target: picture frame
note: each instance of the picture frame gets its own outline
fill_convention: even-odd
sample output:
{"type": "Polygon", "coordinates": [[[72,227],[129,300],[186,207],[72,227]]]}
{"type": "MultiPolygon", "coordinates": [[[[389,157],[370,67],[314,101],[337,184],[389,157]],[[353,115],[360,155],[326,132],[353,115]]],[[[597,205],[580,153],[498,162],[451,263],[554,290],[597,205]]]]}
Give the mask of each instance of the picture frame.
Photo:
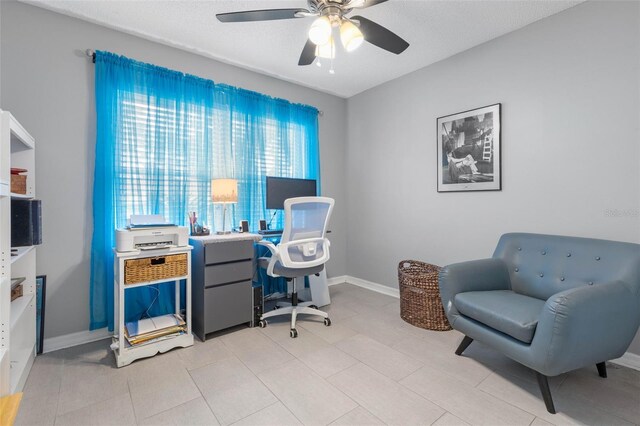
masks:
{"type": "Polygon", "coordinates": [[[501,103],[490,105],[444,116],[437,118],[437,192],[498,191],[502,190],[501,157],[501,103]]]}
{"type": "Polygon", "coordinates": [[[43,353],[44,334],[45,318],[46,296],[46,275],[36,276],[36,354],[39,355],[43,353]]]}

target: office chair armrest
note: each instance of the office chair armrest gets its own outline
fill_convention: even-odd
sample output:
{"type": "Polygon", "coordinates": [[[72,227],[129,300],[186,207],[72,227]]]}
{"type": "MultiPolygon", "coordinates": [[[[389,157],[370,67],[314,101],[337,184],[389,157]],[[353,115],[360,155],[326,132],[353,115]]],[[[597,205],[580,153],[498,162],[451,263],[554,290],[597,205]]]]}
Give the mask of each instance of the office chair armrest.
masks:
{"type": "Polygon", "coordinates": [[[258,245],[261,245],[268,248],[271,253],[272,256],[277,256],[278,252],[277,247],[270,241],[269,241],[262,240],[257,242],[258,245]]]}
{"type": "Polygon", "coordinates": [[[280,276],[273,272],[275,265],[280,259],[278,248],[270,241],[261,240],[256,243],[269,249],[271,255],[266,271],[267,275],[274,277],[280,276]]]}

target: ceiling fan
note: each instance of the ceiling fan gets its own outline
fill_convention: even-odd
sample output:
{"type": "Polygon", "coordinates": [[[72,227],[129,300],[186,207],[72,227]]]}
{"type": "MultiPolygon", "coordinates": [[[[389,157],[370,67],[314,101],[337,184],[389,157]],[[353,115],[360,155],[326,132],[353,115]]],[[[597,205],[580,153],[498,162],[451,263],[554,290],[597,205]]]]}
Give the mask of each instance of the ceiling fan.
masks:
{"type": "Polygon", "coordinates": [[[335,53],[335,47],[333,33],[333,28],[339,28],[341,42],[346,51],[352,51],[358,48],[365,40],[374,45],[395,54],[399,54],[408,48],[409,43],[394,33],[382,26],[361,16],[347,16],[354,9],[363,9],[385,2],[389,0],[307,0],[308,9],[297,8],[257,10],[223,13],[215,15],[219,21],[226,23],[264,21],[312,17],[316,17],[309,31],[309,37],[302,51],[298,65],[303,66],[312,64],[317,57],[334,59],[335,53]]]}

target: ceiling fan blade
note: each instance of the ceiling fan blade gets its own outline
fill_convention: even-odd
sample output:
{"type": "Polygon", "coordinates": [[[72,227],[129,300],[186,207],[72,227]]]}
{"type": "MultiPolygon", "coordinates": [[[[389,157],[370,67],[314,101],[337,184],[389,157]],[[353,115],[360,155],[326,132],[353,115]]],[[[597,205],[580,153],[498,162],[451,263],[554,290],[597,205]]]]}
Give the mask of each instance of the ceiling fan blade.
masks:
{"type": "Polygon", "coordinates": [[[400,54],[409,47],[409,43],[394,33],[382,26],[361,16],[355,16],[350,18],[360,23],[359,28],[363,35],[365,40],[383,49],[396,54],[400,54]]]}
{"type": "Polygon", "coordinates": [[[307,41],[302,51],[299,61],[298,66],[304,66],[312,64],[316,58],[316,46],[311,40],[307,40],[307,41]]]}
{"type": "Polygon", "coordinates": [[[389,0],[352,0],[344,6],[346,8],[344,9],[362,8],[360,9],[374,6],[378,4],[385,2],[389,0]]]}
{"type": "Polygon", "coordinates": [[[227,23],[228,22],[242,22],[265,21],[274,20],[291,19],[299,17],[297,14],[312,13],[305,9],[270,9],[266,10],[256,10],[215,14],[219,21],[227,23]]]}

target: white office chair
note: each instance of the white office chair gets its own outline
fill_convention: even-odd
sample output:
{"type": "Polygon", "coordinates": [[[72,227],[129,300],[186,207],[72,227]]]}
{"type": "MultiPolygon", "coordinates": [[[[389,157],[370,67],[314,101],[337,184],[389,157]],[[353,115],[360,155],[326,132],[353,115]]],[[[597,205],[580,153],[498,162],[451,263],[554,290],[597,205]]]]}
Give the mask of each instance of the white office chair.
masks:
{"type": "Polygon", "coordinates": [[[267,318],[283,315],[291,315],[291,324],[290,337],[297,338],[296,319],[298,314],[305,314],[323,316],[326,327],[331,325],[328,314],[317,309],[312,302],[298,302],[296,283],[300,277],[304,284],[304,277],[314,274],[319,274],[330,257],[329,251],[330,241],[325,237],[328,223],[334,204],[334,200],[326,197],[299,197],[285,200],[284,204],[285,216],[285,225],[281,240],[277,246],[268,241],[262,241],[258,243],[268,248],[271,253],[271,258],[258,258],[260,268],[266,269],[267,275],[274,277],[284,277],[288,282],[293,280],[291,303],[278,303],[278,309],[262,315],[259,324],[263,328],[267,326],[267,318]]]}

